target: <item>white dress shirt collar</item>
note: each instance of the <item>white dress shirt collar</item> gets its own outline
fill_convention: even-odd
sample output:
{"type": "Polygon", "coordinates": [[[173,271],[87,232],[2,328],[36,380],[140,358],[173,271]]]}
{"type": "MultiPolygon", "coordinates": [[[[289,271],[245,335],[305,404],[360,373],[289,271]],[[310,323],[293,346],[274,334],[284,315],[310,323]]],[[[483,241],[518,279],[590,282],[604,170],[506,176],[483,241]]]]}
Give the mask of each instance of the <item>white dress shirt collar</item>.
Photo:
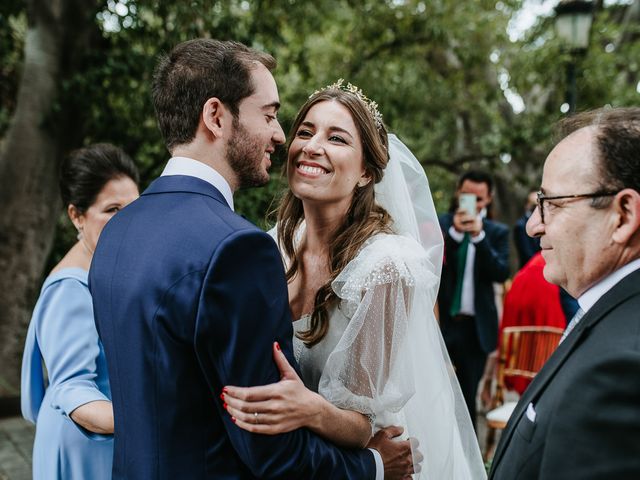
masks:
{"type": "Polygon", "coordinates": [[[640,259],[636,259],[618,269],[590,288],[578,298],[578,302],[581,308],[585,313],[606,293],[624,278],[636,270],[640,269],[640,259]]]}
{"type": "Polygon", "coordinates": [[[200,161],[185,157],[171,157],[161,175],[161,176],[180,175],[192,176],[208,182],[218,190],[219,190],[232,210],[234,210],[233,195],[230,186],[224,177],[213,168],[200,161]]]}

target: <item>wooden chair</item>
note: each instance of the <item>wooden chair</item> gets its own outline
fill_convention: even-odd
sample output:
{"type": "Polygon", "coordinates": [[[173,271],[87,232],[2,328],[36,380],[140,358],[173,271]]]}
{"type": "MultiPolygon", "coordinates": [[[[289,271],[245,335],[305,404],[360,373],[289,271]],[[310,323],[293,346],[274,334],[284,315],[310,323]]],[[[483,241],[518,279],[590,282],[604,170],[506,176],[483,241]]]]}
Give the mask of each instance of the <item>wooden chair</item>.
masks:
{"type": "Polygon", "coordinates": [[[496,430],[504,429],[515,407],[518,402],[504,402],[505,379],[509,377],[518,377],[533,378],[541,368],[557,347],[564,330],[562,328],[543,326],[525,326],[521,327],[505,327],[502,332],[497,369],[497,383],[495,392],[490,406],[491,410],[486,414],[487,426],[487,437],[485,453],[485,461],[491,458],[495,445],[495,436],[496,430]]]}

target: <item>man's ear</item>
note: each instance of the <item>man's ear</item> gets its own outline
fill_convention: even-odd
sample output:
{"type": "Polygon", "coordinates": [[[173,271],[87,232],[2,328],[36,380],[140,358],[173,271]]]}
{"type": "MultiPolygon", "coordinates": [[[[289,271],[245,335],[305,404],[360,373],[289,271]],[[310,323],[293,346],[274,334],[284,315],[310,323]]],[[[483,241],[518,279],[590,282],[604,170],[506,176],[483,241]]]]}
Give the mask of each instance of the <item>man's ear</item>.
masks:
{"type": "Polygon", "coordinates": [[[620,244],[627,244],[640,228],[640,193],[633,189],[627,188],[619,192],[614,198],[613,203],[613,207],[617,216],[616,221],[615,229],[612,236],[613,241],[620,244]]]}
{"type": "Polygon", "coordinates": [[[203,106],[202,113],[202,124],[212,137],[219,138],[223,137],[224,130],[231,121],[231,113],[218,98],[212,97],[207,100],[203,106]]]}

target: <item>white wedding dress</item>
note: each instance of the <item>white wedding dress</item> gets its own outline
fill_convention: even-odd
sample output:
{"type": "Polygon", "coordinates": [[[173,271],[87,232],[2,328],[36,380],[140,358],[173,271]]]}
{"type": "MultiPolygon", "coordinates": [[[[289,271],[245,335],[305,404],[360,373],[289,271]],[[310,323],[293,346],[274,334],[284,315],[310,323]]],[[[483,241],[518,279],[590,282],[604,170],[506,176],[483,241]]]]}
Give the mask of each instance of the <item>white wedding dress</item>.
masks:
{"type": "MultiPolygon", "coordinates": [[[[330,311],[328,334],[310,349],[294,336],[294,351],[305,385],[338,407],[363,413],[371,418],[374,431],[389,425],[399,425],[405,428],[404,437],[418,438],[420,451],[424,456],[421,472],[413,477],[428,480],[468,480],[485,479],[486,475],[474,430],[434,314],[443,254],[443,241],[425,173],[418,161],[395,135],[389,135],[390,159],[382,181],[376,185],[376,199],[392,216],[394,234],[379,234],[367,240],[357,255],[334,280],[332,288],[340,300],[330,311]]],[[[294,332],[306,330],[310,319],[308,315],[294,322],[294,332]]],[[[297,244],[304,232],[304,222],[295,234],[297,244]]],[[[277,242],[276,227],[270,232],[277,242]]]]}
{"type": "MultiPolygon", "coordinates": [[[[440,331],[433,314],[439,279],[434,276],[423,248],[414,240],[396,235],[377,235],[368,241],[360,252],[339,275],[332,285],[341,302],[330,313],[328,334],[316,345],[308,349],[299,338],[294,337],[294,351],[305,385],[338,407],[363,413],[373,418],[374,431],[391,424],[405,427],[405,435],[419,439],[419,449],[423,454],[422,473],[413,478],[469,480],[486,477],[467,411],[458,394],[456,398],[447,359],[443,358],[440,331]]],[[[295,332],[307,329],[310,317],[306,316],[293,323],[295,332]]]]}

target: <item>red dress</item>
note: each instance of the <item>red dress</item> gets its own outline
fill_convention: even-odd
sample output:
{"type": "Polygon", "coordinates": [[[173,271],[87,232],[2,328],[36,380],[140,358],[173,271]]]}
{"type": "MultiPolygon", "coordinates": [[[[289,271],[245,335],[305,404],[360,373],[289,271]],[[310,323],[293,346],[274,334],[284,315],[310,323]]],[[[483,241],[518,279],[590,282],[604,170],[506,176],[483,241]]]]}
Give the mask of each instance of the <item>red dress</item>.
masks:
{"type": "MultiPolygon", "coordinates": [[[[558,286],[551,284],[544,279],[543,272],[545,261],[539,251],[530,260],[515,276],[511,287],[505,297],[503,315],[499,333],[501,339],[503,328],[514,326],[548,326],[566,328],[566,319],[560,301],[560,291],[558,286]]],[[[505,387],[522,394],[530,382],[530,378],[516,377],[506,377],[505,382],[505,387]]]]}

